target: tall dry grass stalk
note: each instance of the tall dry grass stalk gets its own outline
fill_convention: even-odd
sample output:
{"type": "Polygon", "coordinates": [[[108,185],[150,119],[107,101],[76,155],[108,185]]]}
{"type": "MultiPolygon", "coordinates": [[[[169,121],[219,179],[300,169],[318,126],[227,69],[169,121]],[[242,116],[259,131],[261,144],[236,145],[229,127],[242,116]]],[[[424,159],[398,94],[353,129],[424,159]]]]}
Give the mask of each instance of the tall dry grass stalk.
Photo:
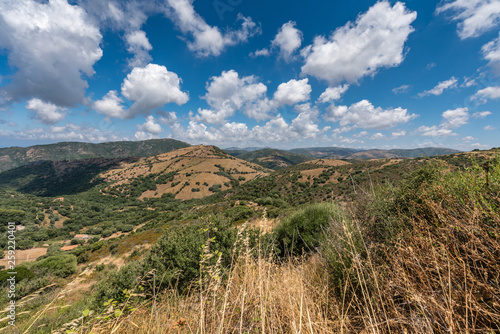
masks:
{"type": "Polygon", "coordinates": [[[411,237],[402,238],[392,247],[377,246],[363,239],[359,224],[343,221],[339,224],[335,239],[331,239],[337,246],[339,267],[343,278],[342,286],[332,281],[332,272],[326,260],[331,254],[319,254],[278,264],[268,255],[252,256],[248,249],[237,258],[231,271],[225,274],[217,265],[207,269],[201,289],[194,289],[184,297],[173,291],[164,292],[159,298],[156,314],[147,304],[139,307],[132,314],[117,321],[94,326],[93,333],[328,333],[494,333],[499,331],[500,317],[499,261],[500,245],[498,237],[484,223],[484,213],[477,208],[460,208],[461,214],[431,200],[424,205],[440,220],[445,219],[447,223],[436,227],[437,222],[415,218],[411,237]]]}
{"type": "Polygon", "coordinates": [[[115,328],[119,327],[119,333],[300,333],[338,333],[338,321],[332,321],[332,303],[328,289],[328,276],[321,258],[315,257],[279,264],[263,256],[253,257],[247,252],[238,258],[227,280],[222,284],[220,276],[214,275],[205,281],[203,290],[194,290],[186,296],[179,296],[175,291],[167,291],[160,296],[157,305],[157,315],[150,316],[152,311],[148,305],[143,305],[127,317],[122,319],[117,323],[106,323],[93,326],[92,333],[105,333],[116,332],[115,328]]]}

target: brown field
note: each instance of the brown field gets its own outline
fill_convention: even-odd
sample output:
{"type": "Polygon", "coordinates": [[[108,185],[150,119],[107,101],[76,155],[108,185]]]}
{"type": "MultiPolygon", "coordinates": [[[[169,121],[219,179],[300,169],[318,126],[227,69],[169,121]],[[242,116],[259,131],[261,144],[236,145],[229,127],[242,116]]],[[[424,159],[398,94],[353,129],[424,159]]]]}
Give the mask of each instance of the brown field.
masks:
{"type": "Polygon", "coordinates": [[[306,170],[300,171],[302,178],[308,179],[306,178],[309,176],[311,176],[311,178],[316,178],[327,168],[317,168],[315,169],[306,170]]]}
{"type": "MultiPolygon", "coordinates": [[[[24,262],[29,261],[34,261],[39,257],[46,254],[47,252],[47,248],[43,248],[39,247],[41,248],[35,248],[24,250],[16,250],[15,255],[15,261],[16,265],[18,265],[24,262]]],[[[7,268],[8,263],[9,259],[8,261],[7,251],[4,251],[4,258],[0,260],[0,266],[4,266],[7,268]]]]}

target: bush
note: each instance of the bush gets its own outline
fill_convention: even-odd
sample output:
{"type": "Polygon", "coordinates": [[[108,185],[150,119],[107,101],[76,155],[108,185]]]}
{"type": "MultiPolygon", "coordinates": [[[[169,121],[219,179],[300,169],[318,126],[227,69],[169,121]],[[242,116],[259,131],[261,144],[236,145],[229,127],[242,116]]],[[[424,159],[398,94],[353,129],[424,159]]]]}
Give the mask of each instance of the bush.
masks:
{"type": "Polygon", "coordinates": [[[324,233],[328,226],[331,220],[339,215],[339,211],[337,207],[331,204],[314,204],[300,210],[288,217],[282,220],[276,227],[274,231],[277,247],[278,254],[283,257],[288,254],[294,256],[298,256],[310,251],[316,251],[324,237],[324,233]]]}
{"type": "Polygon", "coordinates": [[[214,192],[219,192],[221,191],[221,187],[223,187],[219,184],[214,184],[213,186],[209,187],[209,191],[213,192],[216,193],[214,192]]]}
{"type": "Polygon", "coordinates": [[[39,274],[43,275],[50,274],[60,277],[64,278],[69,276],[77,272],[77,263],[76,256],[69,254],[65,254],[61,255],[51,256],[39,261],[33,263],[31,269],[32,269],[39,274]]]}
{"type": "Polygon", "coordinates": [[[99,241],[100,239],[100,237],[98,236],[94,236],[90,238],[88,242],[89,244],[93,244],[99,241]]]}
{"type": "Polygon", "coordinates": [[[70,243],[72,245],[82,245],[86,242],[84,241],[86,240],[78,239],[73,238],[70,243]]]}
{"type": "MultiPolygon", "coordinates": [[[[129,289],[133,289],[139,282],[139,280],[144,273],[144,268],[142,263],[136,261],[124,266],[119,270],[112,271],[108,276],[97,285],[95,294],[94,295],[94,305],[99,308],[103,308],[103,303],[111,299],[122,302],[126,297],[122,290],[129,289]]],[[[105,268],[96,266],[96,270],[100,271],[105,268]]]]}
{"type": "Polygon", "coordinates": [[[114,232],[110,229],[106,229],[102,232],[101,236],[104,238],[106,238],[112,235],[113,233],[114,232]]]}
{"type": "Polygon", "coordinates": [[[34,241],[25,237],[21,239],[19,237],[16,241],[16,248],[20,250],[23,250],[30,249],[34,247],[35,243],[34,241]]]}
{"type": "MultiPolygon", "coordinates": [[[[15,277],[16,284],[24,279],[29,279],[34,277],[34,273],[29,269],[23,266],[17,266],[15,270],[16,274],[15,277]]],[[[0,271],[0,286],[3,285],[6,281],[8,279],[12,276],[11,275],[7,274],[13,270],[2,270],[4,271],[0,271]]]]}
{"type": "Polygon", "coordinates": [[[349,218],[344,216],[337,219],[332,219],[329,224],[325,232],[325,238],[322,238],[320,245],[321,254],[325,260],[328,270],[330,278],[330,282],[334,291],[340,296],[342,296],[342,291],[345,286],[347,281],[356,282],[357,280],[356,273],[352,269],[354,259],[366,259],[366,251],[363,240],[363,236],[359,227],[356,223],[349,218]]]}
{"type": "Polygon", "coordinates": [[[61,252],[61,250],[62,244],[58,243],[53,243],[55,244],[51,244],[47,249],[47,254],[48,256],[52,256],[57,254],[61,252]]]}
{"type": "MultiPolygon", "coordinates": [[[[202,258],[204,246],[208,245],[210,254],[217,254],[221,256],[221,266],[226,267],[231,264],[231,250],[236,238],[235,230],[229,226],[225,222],[218,218],[209,218],[208,222],[202,224],[177,227],[171,228],[152,248],[150,254],[146,259],[146,268],[157,270],[157,277],[162,277],[160,287],[175,287],[183,291],[199,276],[200,270],[200,261],[202,258]]],[[[209,265],[215,263],[218,257],[214,256],[209,259],[209,265]]]]}
{"type": "Polygon", "coordinates": [[[237,206],[230,208],[225,211],[225,216],[231,219],[232,223],[240,220],[246,220],[253,216],[255,212],[254,211],[253,209],[246,206],[237,206]]]}
{"type": "Polygon", "coordinates": [[[128,233],[126,232],[131,232],[133,230],[134,226],[130,224],[126,224],[119,226],[119,228],[118,229],[123,232],[128,233]]]}

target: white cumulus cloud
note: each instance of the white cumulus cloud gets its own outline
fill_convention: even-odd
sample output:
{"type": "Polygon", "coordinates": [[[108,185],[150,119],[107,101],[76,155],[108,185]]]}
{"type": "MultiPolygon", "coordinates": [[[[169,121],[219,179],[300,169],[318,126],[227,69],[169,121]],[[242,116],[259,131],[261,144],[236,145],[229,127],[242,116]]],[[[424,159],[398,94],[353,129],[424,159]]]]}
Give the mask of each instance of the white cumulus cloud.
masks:
{"type": "Polygon", "coordinates": [[[28,101],[26,108],[33,113],[33,118],[37,119],[46,124],[54,124],[59,122],[65,118],[66,114],[65,108],[61,108],[51,103],[48,103],[36,98],[28,101]]]}
{"type": "Polygon", "coordinates": [[[417,129],[417,131],[422,132],[423,137],[424,136],[433,137],[443,137],[453,135],[458,135],[451,130],[452,129],[440,127],[434,125],[430,127],[426,126],[422,126],[417,129]]]}
{"type": "Polygon", "coordinates": [[[484,111],[482,112],[475,112],[472,116],[475,118],[484,118],[492,114],[490,111],[484,111]]]}
{"type": "Polygon", "coordinates": [[[393,89],[392,90],[393,93],[396,94],[403,94],[408,92],[412,87],[413,86],[408,84],[404,84],[400,86],[393,89]]]}
{"type": "Polygon", "coordinates": [[[249,38],[260,32],[260,27],[250,18],[239,15],[238,20],[242,22],[240,30],[232,30],[222,33],[218,27],[211,26],[195,11],[191,0],[167,0],[168,5],[165,10],[165,14],[171,19],[184,34],[191,35],[192,39],[187,41],[189,49],[195,52],[200,56],[218,56],[228,46],[235,45],[241,43],[247,42],[249,38]]]}
{"type": "Polygon", "coordinates": [[[261,49],[259,49],[254,52],[250,53],[250,56],[255,58],[256,57],[266,57],[270,55],[270,53],[269,49],[265,48],[261,49]]]}
{"type": "Polygon", "coordinates": [[[404,130],[400,130],[402,131],[392,132],[392,138],[397,138],[402,137],[406,135],[406,131],[404,130]]]}
{"type": "Polygon", "coordinates": [[[102,131],[91,126],[72,124],[74,123],[69,123],[62,126],[55,126],[53,125],[47,128],[36,128],[26,129],[19,131],[0,130],[0,136],[5,136],[18,139],[27,140],[40,140],[63,141],[99,142],[123,140],[127,140],[127,138],[122,137],[110,131],[102,131]]]}
{"type": "Polygon", "coordinates": [[[94,102],[93,106],[99,112],[109,117],[115,117],[124,119],[128,118],[132,118],[140,114],[149,114],[153,109],[159,108],[168,103],[175,103],[179,105],[185,104],[189,99],[188,94],[182,91],[180,87],[180,80],[176,73],[167,70],[165,66],[154,64],[149,64],[143,68],[136,67],[132,70],[123,81],[121,88],[121,93],[124,97],[133,102],[132,106],[126,110],[121,104],[123,100],[118,96],[116,91],[111,91],[107,93],[102,100],[94,102]]]}
{"type": "MultiPolygon", "coordinates": [[[[236,110],[248,110],[252,108],[252,104],[264,98],[265,94],[267,90],[267,86],[257,81],[255,76],[240,77],[238,73],[232,69],[228,71],[223,71],[220,76],[213,76],[207,86],[207,92],[203,98],[204,98],[212,109],[199,109],[197,115],[194,116],[194,120],[198,122],[203,122],[211,124],[222,124],[229,117],[233,115],[236,110]]],[[[263,111],[262,117],[267,117],[266,111],[263,111]]]]}
{"type": "Polygon", "coordinates": [[[146,117],[146,122],[143,124],[138,124],[137,126],[138,132],[137,130],[134,136],[137,140],[145,140],[159,138],[158,134],[163,131],[163,130],[160,124],[156,123],[156,122],[155,118],[151,115],[150,115],[146,117]]]}
{"type": "Polygon", "coordinates": [[[83,9],[76,5],[71,5],[65,0],[54,0],[47,2],[41,2],[30,0],[18,0],[14,1],[0,1],[0,48],[7,50],[7,55],[10,66],[16,69],[11,82],[4,89],[8,98],[12,100],[27,98],[38,98],[48,103],[52,103],[59,106],[74,106],[83,101],[88,84],[82,75],[90,76],[94,74],[93,66],[102,56],[100,45],[102,37],[98,27],[91,23],[83,9]]]}
{"type": "Polygon", "coordinates": [[[331,102],[337,100],[339,100],[344,93],[348,90],[349,86],[348,84],[343,84],[345,85],[341,85],[334,87],[328,87],[320,96],[318,100],[319,102],[324,103],[331,102]]]}
{"type": "Polygon", "coordinates": [[[350,125],[361,128],[368,129],[376,129],[381,130],[391,128],[400,124],[406,123],[417,117],[417,115],[408,113],[408,110],[400,107],[396,108],[383,109],[380,107],[374,107],[373,104],[366,100],[363,100],[348,107],[348,106],[339,105],[341,106],[332,105],[327,108],[327,112],[323,116],[326,121],[338,122],[343,127],[350,125]]]}
{"type": "Polygon", "coordinates": [[[163,131],[163,130],[160,124],[156,123],[156,122],[155,118],[151,115],[150,115],[146,117],[146,123],[137,125],[137,129],[141,131],[147,132],[153,134],[158,134],[163,131]]]}
{"type": "Polygon", "coordinates": [[[315,139],[331,128],[327,127],[320,129],[317,120],[318,111],[307,104],[297,106],[298,115],[290,122],[285,121],[281,115],[277,115],[268,121],[263,125],[257,125],[252,128],[243,123],[233,122],[227,122],[218,126],[209,126],[192,119],[186,129],[179,122],[171,127],[172,135],[176,138],[182,138],[191,142],[213,144],[223,144],[232,143],[232,145],[247,145],[251,144],[262,145],[267,145],[271,142],[276,143],[283,143],[292,140],[298,141],[308,139],[315,139]]]}
{"type": "Polygon", "coordinates": [[[310,85],[308,83],[308,79],[297,80],[293,79],[285,83],[281,83],[274,94],[273,99],[279,106],[286,105],[291,105],[309,100],[309,96],[312,90],[310,85]]]}
{"type": "Polygon", "coordinates": [[[119,97],[117,91],[111,90],[100,100],[94,102],[93,107],[99,112],[109,117],[118,118],[126,118],[126,113],[123,106],[123,98],[119,97]]]}
{"type": "Polygon", "coordinates": [[[292,79],[279,85],[271,100],[266,96],[267,90],[267,86],[262,83],[253,75],[242,77],[234,70],[223,71],[220,76],[213,76],[207,84],[207,92],[203,97],[209,105],[210,109],[199,108],[196,114],[192,117],[193,121],[210,124],[222,124],[237,111],[243,112],[250,118],[258,120],[264,120],[272,118],[271,112],[286,105],[294,105],[298,103],[308,101],[312,90],[307,78],[300,80],[292,79]]]}
{"type": "Polygon", "coordinates": [[[282,25],[277,34],[271,43],[271,47],[278,49],[279,53],[279,56],[288,62],[288,61],[292,60],[294,52],[299,49],[302,43],[303,38],[303,34],[299,29],[295,28],[296,22],[290,21],[282,25]]]}
{"type": "Polygon", "coordinates": [[[137,30],[130,33],[125,36],[126,41],[128,46],[127,50],[135,56],[131,59],[129,59],[129,66],[133,68],[136,67],[143,67],[147,65],[153,59],[148,52],[152,50],[152,46],[149,41],[147,37],[145,32],[141,30],[137,30]]]}
{"type": "Polygon", "coordinates": [[[436,137],[454,136],[458,135],[452,131],[453,128],[457,128],[463,125],[467,124],[469,117],[468,108],[464,107],[450,110],[443,111],[442,116],[443,120],[439,126],[436,125],[432,126],[422,126],[417,129],[417,132],[421,132],[423,136],[436,137]]]}
{"type": "Polygon", "coordinates": [[[480,90],[474,94],[471,98],[471,100],[478,100],[479,103],[486,103],[488,99],[496,99],[500,98],[500,87],[498,86],[491,86],[480,90]]]}
{"type": "Polygon", "coordinates": [[[387,1],[379,1],[365,13],[360,15],[354,23],[350,22],[334,31],[328,38],[321,36],[315,38],[313,44],[303,49],[301,53],[305,60],[302,70],[302,75],[310,75],[327,81],[332,85],[336,85],[344,81],[355,84],[362,77],[375,74],[379,68],[399,66],[404,58],[404,45],[410,33],[414,31],[411,25],[416,18],[416,12],[408,11],[403,3],[398,2],[393,6],[387,1]]]}
{"type": "Polygon", "coordinates": [[[442,113],[442,116],[444,120],[442,124],[443,127],[448,128],[455,128],[467,124],[469,117],[468,108],[464,107],[465,108],[459,108],[451,110],[448,110],[442,113]]]}

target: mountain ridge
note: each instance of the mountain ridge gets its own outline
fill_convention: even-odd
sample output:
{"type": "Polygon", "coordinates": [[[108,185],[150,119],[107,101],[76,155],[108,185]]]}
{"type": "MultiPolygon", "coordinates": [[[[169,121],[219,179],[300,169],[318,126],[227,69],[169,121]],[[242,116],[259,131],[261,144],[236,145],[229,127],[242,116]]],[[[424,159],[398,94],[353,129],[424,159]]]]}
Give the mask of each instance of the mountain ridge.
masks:
{"type": "Polygon", "coordinates": [[[94,158],[115,158],[144,157],[151,156],[171,151],[180,148],[192,146],[184,142],[172,139],[153,139],[144,141],[122,141],[98,143],[74,142],[62,142],[53,144],[41,145],[37,145],[26,147],[16,147],[0,148],[0,172],[22,166],[32,162],[47,160],[56,161],[72,160],[94,158]]]}
{"type": "MultiPolygon", "coordinates": [[[[111,159],[137,157],[148,157],[191,146],[190,144],[181,141],[165,138],[167,139],[155,139],[143,141],[121,141],[100,143],[70,142],[63,142],[52,144],[23,147],[17,147],[0,148],[0,172],[5,171],[37,161],[59,161],[98,158],[107,158],[111,159]]],[[[312,159],[343,159],[366,160],[384,158],[412,158],[426,156],[432,156],[459,153],[460,151],[446,148],[428,147],[413,149],[392,149],[388,150],[378,149],[361,149],[337,147],[311,147],[283,150],[272,148],[261,148],[251,147],[249,148],[228,149],[222,150],[235,157],[275,170],[298,164],[312,159]]]]}

